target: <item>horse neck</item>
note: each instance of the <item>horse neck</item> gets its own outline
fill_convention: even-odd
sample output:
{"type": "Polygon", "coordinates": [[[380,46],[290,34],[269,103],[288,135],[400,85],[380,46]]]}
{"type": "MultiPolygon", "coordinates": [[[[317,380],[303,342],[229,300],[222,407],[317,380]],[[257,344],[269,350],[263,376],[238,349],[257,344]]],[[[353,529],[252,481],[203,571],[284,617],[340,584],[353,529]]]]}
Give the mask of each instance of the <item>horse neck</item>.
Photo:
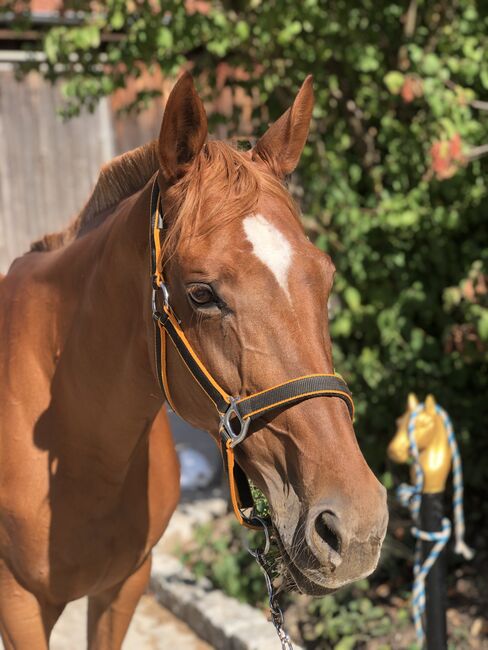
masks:
{"type": "Polygon", "coordinates": [[[71,317],[61,316],[60,321],[65,321],[62,347],[52,383],[53,404],[56,420],[64,423],[63,435],[72,436],[104,454],[108,453],[114,468],[128,462],[139,440],[148,430],[163,401],[155,373],[150,301],[149,249],[148,241],[150,189],[149,185],[137,195],[127,200],[99,226],[73,243],[59,255],[55,277],[60,279],[60,311],[69,312],[71,317]]]}

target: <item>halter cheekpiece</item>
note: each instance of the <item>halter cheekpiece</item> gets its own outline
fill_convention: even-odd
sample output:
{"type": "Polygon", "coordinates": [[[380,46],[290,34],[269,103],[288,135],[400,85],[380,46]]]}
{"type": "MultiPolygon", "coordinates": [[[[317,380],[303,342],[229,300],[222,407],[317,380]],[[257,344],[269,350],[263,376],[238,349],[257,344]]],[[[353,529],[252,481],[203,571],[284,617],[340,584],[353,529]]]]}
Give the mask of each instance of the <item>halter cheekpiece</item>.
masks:
{"type": "Polygon", "coordinates": [[[158,181],[155,177],[151,194],[150,242],[152,289],[152,311],[155,328],[155,358],[159,383],[162,391],[173,410],[177,411],[172,400],[168,381],[166,361],[167,336],[175,347],[186,367],[215,407],[220,419],[219,432],[221,441],[222,455],[228,478],[231,498],[235,515],[240,523],[251,528],[262,528],[261,523],[243,513],[244,509],[251,508],[254,504],[246,476],[235,460],[234,448],[246,438],[250,424],[271,411],[287,408],[299,402],[315,397],[338,397],[345,402],[352,420],[354,413],[354,406],[350,390],[341,378],[333,374],[312,374],[299,377],[245,397],[231,396],[219,384],[208,371],[193,349],[182,330],[180,322],[170,306],[170,295],[164,279],[160,257],[164,226],[158,181]]]}

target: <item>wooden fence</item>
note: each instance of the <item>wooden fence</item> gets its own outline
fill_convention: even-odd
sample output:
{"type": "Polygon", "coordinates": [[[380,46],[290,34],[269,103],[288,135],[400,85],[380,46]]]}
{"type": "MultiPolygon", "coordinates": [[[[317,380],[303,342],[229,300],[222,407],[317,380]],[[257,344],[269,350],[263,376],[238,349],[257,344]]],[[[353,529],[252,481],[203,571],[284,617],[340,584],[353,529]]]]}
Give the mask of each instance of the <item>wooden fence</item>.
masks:
{"type": "MultiPolygon", "coordinates": [[[[158,136],[163,110],[163,104],[175,81],[163,78],[160,72],[144,74],[139,80],[128,80],[127,86],[109,99],[102,100],[94,114],[86,112],[79,117],[64,122],[59,115],[61,100],[59,89],[32,72],[20,82],[16,80],[13,64],[9,62],[2,63],[0,58],[0,273],[5,273],[13,259],[29,249],[29,244],[44,234],[58,230],[68,223],[81,209],[95,183],[101,165],[116,155],[148,142],[158,136]],[[164,98],[153,101],[147,109],[136,115],[119,115],[118,110],[130,102],[141,84],[160,90],[164,98]]],[[[209,112],[215,111],[231,117],[236,105],[242,109],[240,133],[250,132],[251,124],[252,100],[237,89],[234,94],[229,87],[223,87],[214,105],[206,107],[209,112]]],[[[227,126],[221,123],[215,135],[224,139],[227,134],[227,126]]]]}
{"type": "Polygon", "coordinates": [[[13,258],[28,250],[30,242],[43,234],[60,228],[82,207],[96,179],[100,165],[114,155],[111,120],[107,102],[102,102],[97,111],[66,122],[62,121],[57,113],[59,102],[58,90],[34,73],[20,83],[16,79],[11,65],[3,64],[0,68],[0,271],[5,272],[13,258]]]}

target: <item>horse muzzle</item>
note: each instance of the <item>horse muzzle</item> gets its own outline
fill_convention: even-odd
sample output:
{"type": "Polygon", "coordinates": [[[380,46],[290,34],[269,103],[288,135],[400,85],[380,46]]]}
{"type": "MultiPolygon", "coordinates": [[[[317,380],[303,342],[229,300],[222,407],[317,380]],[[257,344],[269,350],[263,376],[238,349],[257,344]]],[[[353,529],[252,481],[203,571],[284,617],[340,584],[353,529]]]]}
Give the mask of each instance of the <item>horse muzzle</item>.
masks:
{"type": "Polygon", "coordinates": [[[367,524],[359,515],[360,523],[356,526],[355,517],[346,511],[342,512],[337,504],[325,501],[312,508],[301,517],[296,527],[296,531],[290,544],[285,544],[280,537],[278,541],[287,571],[300,592],[316,596],[329,593],[349,583],[370,575],[378,565],[382,543],[385,536],[388,520],[388,511],[386,505],[386,492],[382,486],[378,486],[378,502],[373,515],[367,524]]]}

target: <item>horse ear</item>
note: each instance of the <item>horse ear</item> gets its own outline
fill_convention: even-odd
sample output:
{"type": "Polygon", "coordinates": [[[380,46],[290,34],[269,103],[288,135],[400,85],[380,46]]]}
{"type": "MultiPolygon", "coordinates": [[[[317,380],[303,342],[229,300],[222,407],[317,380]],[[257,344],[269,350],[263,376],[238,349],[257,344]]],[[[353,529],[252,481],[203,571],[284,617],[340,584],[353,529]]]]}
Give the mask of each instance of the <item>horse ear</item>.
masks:
{"type": "Polygon", "coordinates": [[[426,397],[425,404],[425,411],[430,415],[435,415],[436,411],[436,402],[434,396],[430,394],[426,397]]]}
{"type": "Polygon", "coordinates": [[[314,102],[312,76],[308,75],[303,83],[291,107],[274,123],[268,129],[258,141],[252,151],[252,159],[256,161],[261,160],[268,164],[276,175],[283,177],[291,173],[296,168],[308,135],[314,102]]]}
{"type": "Polygon", "coordinates": [[[419,403],[418,400],[417,396],[413,393],[409,393],[407,401],[407,408],[410,412],[416,409],[419,403]]]}
{"type": "Polygon", "coordinates": [[[200,152],[206,140],[208,132],[206,113],[203,104],[196,91],[192,77],[189,73],[185,72],[176,83],[169,96],[164,113],[159,139],[158,152],[161,170],[166,181],[170,183],[176,181],[185,174],[195,158],[200,152]]]}

